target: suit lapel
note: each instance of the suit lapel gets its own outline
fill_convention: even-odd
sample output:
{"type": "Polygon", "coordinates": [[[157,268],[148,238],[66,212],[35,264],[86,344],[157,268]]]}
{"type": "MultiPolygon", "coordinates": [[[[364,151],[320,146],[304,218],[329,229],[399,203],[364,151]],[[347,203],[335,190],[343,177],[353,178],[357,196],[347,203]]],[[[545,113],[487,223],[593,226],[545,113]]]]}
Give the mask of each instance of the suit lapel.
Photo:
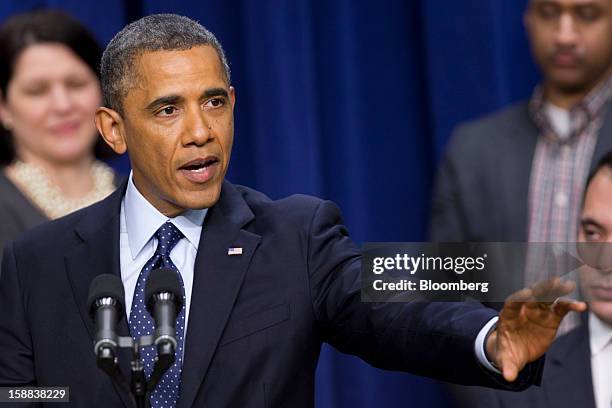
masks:
{"type": "MultiPolygon", "coordinates": [[[[120,277],[119,236],[119,225],[120,207],[126,184],[125,182],[119,189],[106,199],[89,209],[78,224],[75,229],[79,242],[72,251],[65,256],[66,268],[73,295],[83,322],[92,340],[92,348],[95,329],[87,308],[87,301],[90,283],[97,276],[101,274],[114,274],[120,277]]],[[[129,350],[119,349],[118,356],[122,372],[129,378],[129,370],[131,358],[129,350]]],[[[124,315],[117,329],[119,336],[130,336],[127,321],[124,315]]],[[[131,407],[131,402],[128,395],[114,386],[127,407],[131,407]]]]}
{"type": "Polygon", "coordinates": [[[262,237],[241,229],[255,217],[238,191],[230,184],[226,182],[223,187],[220,200],[215,206],[210,209],[203,229],[194,270],[193,293],[187,330],[181,394],[179,407],[190,407],[193,403],[206,374],[237,297],[250,261],[262,237]],[[242,255],[228,255],[228,248],[242,248],[242,255]]]}
{"type": "MultiPolygon", "coordinates": [[[[203,381],[238,294],[251,258],[260,242],[260,236],[241,229],[255,217],[238,191],[230,184],[226,182],[223,187],[220,201],[210,210],[202,232],[199,249],[194,268],[193,294],[186,338],[182,385],[182,394],[179,404],[183,407],[191,406],[203,381]],[[242,248],[242,255],[228,255],[228,248],[242,248]]],[[[98,275],[108,273],[120,276],[119,231],[119,218],[121,202],[126,188],[125,184],[105,200],[91,208],[82,218],[75,230],[79,242],[72,251],[65,256],[68,278],[82,320],[93,342],[94,327],[86,306],[90,282],[98,275]]],[[[118,355],[122,372],[129,378],[129,364],[131,357],[129,350],[121,349],[118,355]]],[[[125,314],[118,327],[118,335],[130,336],[125,314]]],[[[127,407],[131,407],[131,402],[127,394],[115,386],[117,392],[127,407]]]]}
{"type": "Polygon", "coordinates": [[[502,180],[506,183],[505,189],[506,195],[499,201],[499,205],[505,207],[505,211],[498,211],[499,216],[504,217],[498,221],[504,227],[501,236],[508,237],[507,241],[526,241],[528,232],[527,232],[529,197],[529,190],[531,175],[531,169],[538,137],[538,130],[529,113],[527,103],[520,108],[525,110],[524,114],[525,120],[515,122],[508,135],[510,139],[506,145],[508,149],[502,153],[505,159],[500,159],[498,172],[492,173],[496,179],[494,184],[502,180]]]}
{"type": "Polygon", "coordinates": [[[590,361],[590,351],[588,325],[585,321],[576,329],[567,335],[562,345],[548,356],[551,360],[550,366],[545,369],[545,383],[546,397],[548,402],[547,406],[554,407],[574,407],[595,408],[595,404],[590,361]]]}
{"type": "Polygon", "coordinates": [[[608,102],[606,108],[606,112],[605,117],[600,130],[599,129],[597,141],[593,155],[593,159],[590,166],[590,172],[592,172],[600,159],[604,156],[607,152],[612,151],[612,102],[608,102]]]}

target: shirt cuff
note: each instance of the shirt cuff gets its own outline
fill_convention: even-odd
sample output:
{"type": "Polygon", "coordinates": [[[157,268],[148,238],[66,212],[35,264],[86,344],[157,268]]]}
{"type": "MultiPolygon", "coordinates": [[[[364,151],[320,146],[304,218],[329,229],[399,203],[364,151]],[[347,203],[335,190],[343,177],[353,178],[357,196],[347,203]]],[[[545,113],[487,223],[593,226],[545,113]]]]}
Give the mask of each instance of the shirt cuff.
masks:
{"type": "Polygon", "coordinates": [[[498,316],[495,316],[485,324],[483,328],[479,332],[475,341],[475,353],[478,360],[481,364],[489,370],[498,374],[502,374],[500,370],[493,365],[488,359],[485,352],[485,342],[488,337],[489,333],[494,329],[496,324],[498,320],[498,316]]]}

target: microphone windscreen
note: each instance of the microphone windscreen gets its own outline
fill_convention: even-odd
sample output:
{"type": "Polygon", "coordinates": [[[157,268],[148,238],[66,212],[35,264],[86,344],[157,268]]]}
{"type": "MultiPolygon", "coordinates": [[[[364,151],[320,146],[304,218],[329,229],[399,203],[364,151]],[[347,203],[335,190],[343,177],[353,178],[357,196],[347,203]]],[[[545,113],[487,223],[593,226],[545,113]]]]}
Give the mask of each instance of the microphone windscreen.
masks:
{"type": "Polygon", "coordinates": [[[146,303],[148,308],[152,307],[153,303],[153,295],[162,292],[168,292],[174,294],[174,301],[177,306],[177,310],[181,310],[183,303],[183,292],[177,272],[169,268],[160,268],[151,271],[148,275],[145,290],[145,295],[146,303]]]}
{"type": "MultiPolygon", "coordinates": [[[[88,309],[92,314],[95,301],[104,297],[110,297],[116,300],[119,304],[120,311],[125,310],[125,296],[124,287],[121,280],[117,275],[109,274],[104,274],[96,276],[90,285],[88,299],[87,303],[88,309]]],[[[121,316],[122,312],[118,315],[121,316]]]]}

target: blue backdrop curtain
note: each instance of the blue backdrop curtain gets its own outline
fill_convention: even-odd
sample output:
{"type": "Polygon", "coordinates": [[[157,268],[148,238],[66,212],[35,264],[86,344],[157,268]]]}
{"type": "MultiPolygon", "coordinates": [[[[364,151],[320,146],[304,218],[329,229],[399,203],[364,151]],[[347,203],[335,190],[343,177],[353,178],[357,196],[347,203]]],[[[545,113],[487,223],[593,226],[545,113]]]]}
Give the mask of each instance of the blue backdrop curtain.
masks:
{"type": "MultiPolygon", "coordinates": [[[[165,12],[180,13],[199,20],[219,37],[230,59],[237,95],[235,144],[229,180],[256,188],[275,198],[299,192],[328,198],[339,204],[355,241],[416,241],[424,239],[432,180],[437,162],[454,125],[529,96],[538,76],[530,57],[521,19],[526,0],[512,1],[472,0],[385,0],[373,1],[341,0],[204,0],[176,2],[153,0],[108,0],[102,1],[66,0],[1,0],[0,21],[18,11],[44,6],[67,10],[91,28],[104,45],[126,23],[146,14],[165,12]]],[[[325,346],[317,371],[317,407],[361,407],[400,406],[421,407],[450,406],[438,383],[406,374],[385,372],[371,368],[354,357],[342,355],[325,346]]],[[[121,172],[129,171],[125,157],[113,163],[121,172]]]]}

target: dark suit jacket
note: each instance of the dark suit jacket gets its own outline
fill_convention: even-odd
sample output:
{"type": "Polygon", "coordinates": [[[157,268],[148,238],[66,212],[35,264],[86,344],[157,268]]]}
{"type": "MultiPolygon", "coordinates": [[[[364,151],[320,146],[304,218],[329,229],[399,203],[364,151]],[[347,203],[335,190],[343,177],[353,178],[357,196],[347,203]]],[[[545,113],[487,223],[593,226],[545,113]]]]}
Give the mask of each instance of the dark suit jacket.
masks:
{"type": "Polygon", "coordinates": [[[585,323],[563,336],[557,339],[547,354],[543,379],[540,387],[532,387],[522,393],[514,393],[503,391],[486,390],[487,395],[483,398],[481,408],[577,408],[595,408],[595,403],[592,380],[590,359],[591,361],[588,325],[585,323]]]}
{"type": "MultiPolygon", "coordinates": [[[[360,250],[350,241],[336,205],[309,196],[295,196],[275,202],[253,190],[225,182],[219,202],[207,213],[196,261],[179,407],[309,407],[313,405],[314,375],[321,344],[327,341],[343,352],[356,354],[374,366],[395,370],[402,370],[455,382],[503,387],[508,385],[479,365],[473,351],[476,334],[496,312],[476,305],[441,303],[380,304],[360,302],[360,250]],[[242,256],[227,256],[228,247],[243,247],[242,256]]],[[[129,401],[96,366],[92,350],[93,326],[85,306],[89,284],[96,275],[107,273],[120,274],[119,251],[119,216],[124,187],[100,203],[30,231],[7,247],[0,277],[0,385],[31,384],[69,386],[74,406],[121,406],[129,401]]],[[[539,379],[542,363],[529,365],[513,388],[522,388],[539,379]]],[[[120,354],[122,369],[127,374],[128,354],[120,354]]],[[[125,318],[118,327],[121,335],[129,335],[125,318]]]]}
{"type": "MultiPolygon", "coordinates": [[[[46,216],[27,199],[19,189],[6,177],[2,168],[0,168],[0,248],[4,248],[5,244],[20,234],[48,220],[46,216]]],[[[0,261],[2,259],[0,254],[0,261]]]]}
{"type": "MultiPolygon", "coordinates": [[[[0,167],[0,252],[9,241],[14,239],[24,232],[48,220],[48,218],[14,185],[12,181],[8,179],[4,173],[4,169],[0,167]]],[[[115,185],[118,186],[123,182],[124,177],[117,175],[115,177],[115,185]]],[[[2,259],[2,255],[0,253],[0,263],[2,259]]]]}
{"type": "MultiPolygon", "coordinates": [[[[452,136],[445,155],[439,168],[433,196],[429,235],[432,241],[443,242],[464,241],[503,242],[523,242],[527,240],[528,196],[532,162],[539,132],[529,113],[527,103],[521,103],[476,121],[459,126],[452,136]]],[[[612,150],[612,102],[608,102],[607,115],[601,128],[591,164],[591,169],[607,151],[612,150]]]]}

